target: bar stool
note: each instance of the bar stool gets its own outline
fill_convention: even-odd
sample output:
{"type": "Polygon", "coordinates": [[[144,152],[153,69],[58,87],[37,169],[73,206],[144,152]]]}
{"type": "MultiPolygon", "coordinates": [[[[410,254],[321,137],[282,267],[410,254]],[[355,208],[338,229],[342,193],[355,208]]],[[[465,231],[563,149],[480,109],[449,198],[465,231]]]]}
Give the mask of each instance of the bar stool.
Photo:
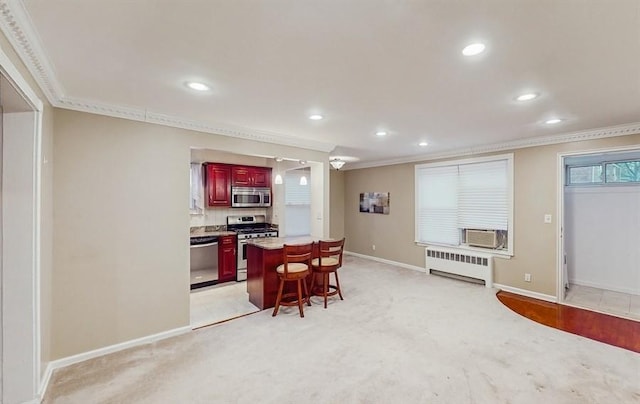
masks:
{"type": "Polygon", "coordinates": [[[302,285],[304,285],[305,299],[304,299],[309,306],[311,305],[307,286],[305,279],[311,272],[311,259],[313,243],[301,245],[283,245],[283,263],[276,268],[276,271],[280,280],[278,292],[274,309],[272,316],[276,316],[278,312],[280,305],[287,306],[291,306],[298,305],[299,309],[300,317],[304,317],[303,306],[302,285]],[[284,286],[285,282],[293,282],[297,282],[297,292],[283,293],[284,286]],[[296,299],[283,301],[283,298],[288,299],[292,297],[296,297],[296,299]]]}
{"type": "Polygon", "coordinates": [[[312,271],[311,292],[312,294],[324,297],[324,308],[327,309],[327,297],[338,294],[341,300],[344,300],[341,291],[337,271],[342,265],[342,260],[345,238],[335,241],[319,241],[319,251],[318,258],[312,259],[312,271]],[[319,293],[313,290],[319,286],[314,286],[316,279],[316,274],[322,277],[322,289],[319,293]],[[336,285],[329,285],[329,276],[332,272],[335,277],[336,285]],[[330,293],[329,289],[335,289],[330,293]]]}

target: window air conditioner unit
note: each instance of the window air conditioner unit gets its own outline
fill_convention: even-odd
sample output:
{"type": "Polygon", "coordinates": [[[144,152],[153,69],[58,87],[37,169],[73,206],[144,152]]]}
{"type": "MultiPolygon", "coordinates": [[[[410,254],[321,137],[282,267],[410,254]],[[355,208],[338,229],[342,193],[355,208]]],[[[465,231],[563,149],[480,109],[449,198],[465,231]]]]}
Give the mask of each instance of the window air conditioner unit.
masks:
{"type": "Polygon", "coordinates": [[[498,244],[497,230],[478,230],[466,229],[466,241],[469,246],[474,246],[486,248],[490,248],[495,249],[498,244]]]}

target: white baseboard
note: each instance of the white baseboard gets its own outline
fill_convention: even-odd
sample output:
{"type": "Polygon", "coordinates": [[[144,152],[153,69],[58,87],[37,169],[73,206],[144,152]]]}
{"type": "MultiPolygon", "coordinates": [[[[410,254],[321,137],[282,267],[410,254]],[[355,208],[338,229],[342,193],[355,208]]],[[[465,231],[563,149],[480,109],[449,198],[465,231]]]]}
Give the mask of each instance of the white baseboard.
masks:
{"type": "MultiPolygon", "coordinates": [[[[41,400],[43,399],[54,370],[91,359],[130,348],[146,344],[187,333],[193,330],[190,326],[186,326],[128,341],[90,351],[52,361],[48,363],[43,377],[40,384],[39,395],[41,400]]],[[[41,401],[33,401],[38,403],[41,401]]]]}
{"type": "Polygon", "coordinates": [[[494,288],[520,295],[533,298],[550,302],[557,303],[558,299],[554,296],[541,293],[518,288],[496,283],[493,283],[494,288]]]}
{"type": "Polygon", "coordinates": [[[425,267],[421,267],[408,264],[389,260],[381,258],[357,253],[348,251],[344,251],[344,255],[349,255],[356,256],[362,258],[368,259],[379,262],[404,268],[414,270],[419,272],[426,273],[425,267]]]}

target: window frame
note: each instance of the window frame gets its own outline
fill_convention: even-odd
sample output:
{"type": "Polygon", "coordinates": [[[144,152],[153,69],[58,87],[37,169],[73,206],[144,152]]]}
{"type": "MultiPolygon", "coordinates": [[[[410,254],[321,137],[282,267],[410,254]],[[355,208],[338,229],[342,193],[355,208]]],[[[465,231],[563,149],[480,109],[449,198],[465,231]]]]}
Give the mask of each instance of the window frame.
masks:
{"type": "Polygon", "coordinates": [[[417,246],[441,246],[463,250],[470,251],[489,253],[506,258],[511,258],[514,254],[514,153],[508,153],[496,155],[443,161],[428,163],[414,165],[414,241],[417,246]],[[508,212],[507,249],[503,250],[494,250],[470,246],[462,243],[454,246],[435,243],[429,243],[419,240],[419,221],[417,220],[419,213],[419,179],[419,169],[448,166],[458,166],[462,165],[488,162],[500,160],[507,160],[508,200],[508,212]]]}
{"type": "Polygon", "coordinates": [[[636,162],[640,162],[640,159],[624,159],[620,160],[602,160],[589,164],[570,164],[565,166],[565,182],[564,186],[569,187],[600,187],[633,186],[640,186],[640,181],[614,182],[607,181],[607,175],[606,171],[607,165],[619,163],[636,162]],[[595,167],[600,165],[602,172],[602,179],[600,182],[580,183],[575,183],[571,182],[570,171],[572,168],[591,167],[595,167]]]}

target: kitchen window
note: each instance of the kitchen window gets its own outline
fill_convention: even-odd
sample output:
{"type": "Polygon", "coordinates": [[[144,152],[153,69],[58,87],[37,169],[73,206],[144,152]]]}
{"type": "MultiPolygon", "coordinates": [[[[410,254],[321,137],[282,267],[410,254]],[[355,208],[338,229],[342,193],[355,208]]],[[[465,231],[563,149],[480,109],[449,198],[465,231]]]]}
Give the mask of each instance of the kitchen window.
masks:
{"type": "Polygon", "coordinates": [[[498,240],[497,253],[512,255],[513,245],[513,154],[482,158],[450,161],[439,163],[415,165],[416,223],[415,241],[419,244],[456,246],[470,248],[466,241],[467,230],[483,230],[495,232],[498,240]]]}
{"type": "Polygon", "coordinates": [[[307,169],[294,169],[286,172],[284,180],[285,198],[285,237],[310,235],[311,229],[311,210],[310,171],[307,169]],[[301,181],[304,176],[305,180],[301,181]]]}
{"type": "Polygon", "coordinates": [[[204,185],[203,166],[199,163],[191,163],[190,168],[190,203],[189,208],[191,214],[203,214],[204,210],[204,185]]]}

